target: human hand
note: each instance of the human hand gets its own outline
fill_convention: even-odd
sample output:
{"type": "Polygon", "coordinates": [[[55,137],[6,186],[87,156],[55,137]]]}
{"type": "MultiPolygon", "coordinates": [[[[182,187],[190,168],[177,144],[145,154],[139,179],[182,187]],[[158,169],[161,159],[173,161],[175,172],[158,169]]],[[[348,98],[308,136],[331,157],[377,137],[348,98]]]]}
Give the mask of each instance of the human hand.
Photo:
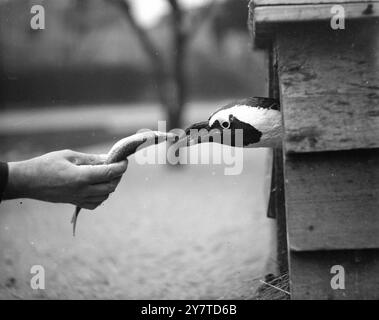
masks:
{"type": "Polygon", "coordinates": [[[70,203],[80,207],[93,210],[109,197],[109,194],[115,190],[123,174],[127,168],[127,160],[112,164],[104,164],[107,155],[97,155],[80,153],[70,150],[63,150],[45,154],[39,157],[33,158],[29,160],[17,162],[8,162],[9,172],[8,184],[4,193],[3,199],[28,198],[51,202],[62,203],[70,203]]]}

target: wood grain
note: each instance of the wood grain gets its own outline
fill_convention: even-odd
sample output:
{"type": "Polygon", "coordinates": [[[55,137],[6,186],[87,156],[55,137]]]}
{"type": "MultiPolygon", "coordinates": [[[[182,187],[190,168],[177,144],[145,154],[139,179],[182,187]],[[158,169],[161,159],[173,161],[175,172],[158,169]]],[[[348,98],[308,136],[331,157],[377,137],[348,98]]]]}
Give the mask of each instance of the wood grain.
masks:
{"type": "MultiPolygon", "coordinates": [[[[365,19],[379,16],[379,2],[328,1],[275,1],[261,0],[250,3],[250,25],[256,45],[266,48],[273,46],[277,54],[279,86],[284,125],[284,142],[285,159],[284,166],[286,215],[290,263],[290,282],[292,299],[379,299],[379,281],[376,274],[379,269],[379,138],[379,25],[377,19],[365,19]],[[345,30],[333,30],[330,26],[331,4],[343,4],[347,15],[345,30]],[[331,278],[330,267],[341,264],[346,270],[346,290],[332,290],[330,283],[331,278]]],[[[272,200],[272,207],[277,204],[272,200]]]]}
{"type": "MultiPolygon", "coordinates": [[[[284,181],[283,158],[283,152],[281,148],[277,149],[273,149],[273,153],[272,170],[270,195],[267,216],[276,219],[277,234],[276,235],[276,247],[277,253],[276,257],[279,275],[280,274],[288,273],[288,252],[287,241],[286,218],[284,195],[284,181]]],[[[279,99],[279,89],[277,63],[277,52],[272,48],[269,54],[269,96],[274,98],[279,99]]]]}
{"type": "Polygon", "coordinates": [[[379,148],[379,24],[365,23],[358,23],[350,26],[348,32],[332,31],[318,24],[304,25],[301,29],[294,27],[289,27],[278,34],[277,39],[280,90],[285,129],[284,146],[287,152],[305,152],[343,150],[362,148],[379,148]]]}
{"type": "Polygon", "coordinates": [[[379,279],[378,275],[379,265],[379,250],[341,250],[324,252],[317,251],[313,252],[291,252],[290,274],[291,288],[291,299],[372,299],[379,300],[379,279]],[[343,266],[345,273],[345,289],[333,290],[330,283],[331,279],[335,275],[330,272],[333,265],[339,265],[343,266]]]}
{"type": "Polygon", "coordinates": [[[377,0],[360,0],[362,1],[356,0],[253,0],[252,3],[256,6],[263,6],[284,5],[305,4],[310,4],[314,5],[319,4],[331,4],[329,3],[337,4],[354,3],[358,2],[367,3],[375,2],[377,0]]]}
{"type": "MultiPolygon", "coordinates": [[[[303,22],[307,21],[330,20],[334,14],[331,12],[332,6],[337,4],[333,3],[331,4],[307,5],[283,5],[277,6],[255,7],[254,12],[254,23],[257,24],[283,23],[290,22],[303,22]]],[[[343,6],[346,19],[363,19],[377,17],[379,16],[379,2],[364,3],[354,3],[344,4],[343,6]]]]}
{"type": "Polygon", "coordinates": [[[290,249],[298,251],[315,250],[379,248],[379,149],[374,150],[319,153],[313,154],[301,154],[286,156],[285,165],[285,194],[287,218],[287,227],[290,249]]]}
{"type": "Polygon", "coordinates": [[[343,5],[346,23],[356,20],[378,19],[379,15],[379,0],[371,1],[326,1],[322,0],[316,1],[305,1],[301,0],[287,1],[273,1],[263,0],[261,1],[251,1],[249,5],[249,28],[252,35],[255,46],[259,48],[264,48],[269,46],[270,41],[274,38],[277,31],[282,29],[283,24],[294,23],[300,23],[322,21],[326,22],[330,28],[330,20],[334,14],[331,11],[332,6],[338,4],[343,5]]]}

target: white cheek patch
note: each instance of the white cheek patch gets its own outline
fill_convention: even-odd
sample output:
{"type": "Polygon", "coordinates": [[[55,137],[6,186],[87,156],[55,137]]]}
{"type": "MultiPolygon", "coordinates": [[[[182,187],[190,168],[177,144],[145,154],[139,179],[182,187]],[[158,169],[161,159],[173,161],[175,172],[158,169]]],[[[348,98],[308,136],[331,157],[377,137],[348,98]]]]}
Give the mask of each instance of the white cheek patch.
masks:
{"type": "Polygon", "coordinates": [[[276,110],[254,107],[249,106],[245,105],[237,105],[227,109],[221,110],[214,115],[209,121],[209,125],[212,126],[217,119],[220,123],[223,121],[229,121],[229,115],[232,115],[237,118],[241,121],[245,123],[249,124],[264,134],[271,131],[275,128],[281,125],[281,113],[276,110]]]}
{"type": "Polygon", "coordinates": [[[220,123],[220,124],[224,122],[229,122],[229,112],[227,116],[228,117],[223,117],[223,115],[219,116],[218,114],[214,115],[209,121],[209,126],[212,126],[216,120],[217,121],[220,123]]]}

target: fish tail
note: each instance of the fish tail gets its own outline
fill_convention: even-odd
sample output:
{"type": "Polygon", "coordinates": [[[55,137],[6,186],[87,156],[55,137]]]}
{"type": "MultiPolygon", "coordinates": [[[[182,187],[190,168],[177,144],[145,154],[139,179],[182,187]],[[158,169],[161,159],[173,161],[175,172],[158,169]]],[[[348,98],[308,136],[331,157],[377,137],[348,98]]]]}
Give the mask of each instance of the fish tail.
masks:
{"type": "Polygon", "coordinates": [[[81,208],[77,206],[75,209],[75,211],[72,217],[71,222],[73,225],[73,236],[75,236],[76,226],[78,216],[80,212],[81,208]]]}

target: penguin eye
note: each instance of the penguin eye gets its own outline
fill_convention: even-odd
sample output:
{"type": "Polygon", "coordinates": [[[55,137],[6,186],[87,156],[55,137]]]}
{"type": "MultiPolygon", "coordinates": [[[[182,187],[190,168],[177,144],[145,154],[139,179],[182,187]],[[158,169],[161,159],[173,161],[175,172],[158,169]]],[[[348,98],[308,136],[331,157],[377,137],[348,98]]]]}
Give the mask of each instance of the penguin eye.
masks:
{"type": "Polygon", "coordinates": [[[221,127],[224,129],[228,129],[230,126],[230,122],[226,121],[222,121],[221,123],[221,127]]]}

